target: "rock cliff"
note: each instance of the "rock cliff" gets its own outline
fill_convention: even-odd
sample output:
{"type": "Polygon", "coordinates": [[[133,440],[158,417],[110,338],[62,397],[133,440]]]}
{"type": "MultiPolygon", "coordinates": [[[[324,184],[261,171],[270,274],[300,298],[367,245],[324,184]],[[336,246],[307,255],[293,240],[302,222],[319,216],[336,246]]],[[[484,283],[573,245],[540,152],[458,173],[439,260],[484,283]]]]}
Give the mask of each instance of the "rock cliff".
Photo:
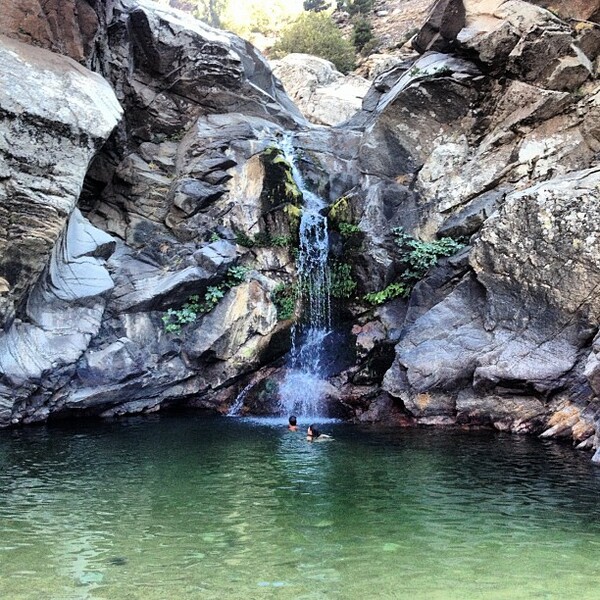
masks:
{"type": "Polygon", "coordinates": [[[595,294],[600,282],[598,193],[600,185],[599,85],[600,30],[595,3],[557,3],[551,12],[543,2],[439,0],[413,42],[418,53],[375,78],[357,113],[335,128],[309,126],[262,58],[247,42],[146,1],[31,3],[26,11],[12,6],[2,24],[0,86],[0,240],[3,250],[0,260],[0,425],[76,415],[112,415],[155,410],[178,402],[225,410],[250,380],[258,390],[247,406],[263,411],[288,345],[290,320],[278,320],[275,299],[295,279],[294,253],[302,198],[278,149],[287,131],[292,130],[305,180],[329,200],[333,259],[351,266],[357,292],[339,308],[339,328],[353,339],[355,357],[337,361],[327,388],[334,410],[359,419],[402,423],[488,425],[505,430],[571,438],[583,448],[597,448],[600,308],[595,294]],[[416,269],[436,240],[459,252],[416,269]]]}

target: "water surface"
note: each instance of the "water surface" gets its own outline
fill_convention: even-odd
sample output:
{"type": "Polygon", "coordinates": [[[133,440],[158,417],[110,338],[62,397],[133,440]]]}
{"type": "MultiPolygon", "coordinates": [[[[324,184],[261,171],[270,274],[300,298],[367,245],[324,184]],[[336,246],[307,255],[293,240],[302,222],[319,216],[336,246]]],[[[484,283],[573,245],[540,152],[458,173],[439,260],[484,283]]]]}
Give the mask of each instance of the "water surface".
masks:
{"type": "Polygon", "coordinates": [[[331,423],[321,425],[336,441],[310,445],[301,433],[288,433],[281,423],[169,415],[87,424],[0,432],[0,599],[107,599],[357,599],[597,598],[600,584],[600,473],[587,456],[558,443],[506,435],[417,429],[385,430],[331,423]]]}

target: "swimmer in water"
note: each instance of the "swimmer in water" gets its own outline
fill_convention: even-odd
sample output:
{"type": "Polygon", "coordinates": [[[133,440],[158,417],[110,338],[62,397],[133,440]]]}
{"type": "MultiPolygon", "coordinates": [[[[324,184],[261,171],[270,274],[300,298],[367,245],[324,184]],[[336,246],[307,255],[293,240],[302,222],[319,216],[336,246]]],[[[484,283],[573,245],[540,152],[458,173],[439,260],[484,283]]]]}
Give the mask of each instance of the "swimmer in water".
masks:
{"type": "Polygon", "coordinates": [[[313,441],[319,441],[334,440],[330,435],[321,433],[317,428],[315,424],[311,424],[308,428],[307,433],[307,440],[312,442],[313,441]]]}
{"type": "Polygon", "coordinates": [[[293,415],[289,417],[288,428],[289,431],[293,431],[294,432],[298,431],[297,421],[296,416],[293,415]]]}

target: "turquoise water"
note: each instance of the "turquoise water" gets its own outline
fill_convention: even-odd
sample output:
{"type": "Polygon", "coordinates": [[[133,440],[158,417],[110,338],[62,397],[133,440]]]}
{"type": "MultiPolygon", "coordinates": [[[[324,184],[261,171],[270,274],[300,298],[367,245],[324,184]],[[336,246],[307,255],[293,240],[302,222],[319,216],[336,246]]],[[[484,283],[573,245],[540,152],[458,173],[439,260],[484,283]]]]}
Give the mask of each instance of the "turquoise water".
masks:
{"type": "Polygon", "coordinates": [[[353,599],[599,598],[600,590],[600,471],[589,463],[589,456],[557,443],[507,435],[417,429],[385,430],[339,424],[321,426],[337,438],[328,443],[307,443],[303,434],[289,434],[281,424],[172,414],[101,423],[0,432],[0,599],[9,599],[286,599],[353,599]]]}

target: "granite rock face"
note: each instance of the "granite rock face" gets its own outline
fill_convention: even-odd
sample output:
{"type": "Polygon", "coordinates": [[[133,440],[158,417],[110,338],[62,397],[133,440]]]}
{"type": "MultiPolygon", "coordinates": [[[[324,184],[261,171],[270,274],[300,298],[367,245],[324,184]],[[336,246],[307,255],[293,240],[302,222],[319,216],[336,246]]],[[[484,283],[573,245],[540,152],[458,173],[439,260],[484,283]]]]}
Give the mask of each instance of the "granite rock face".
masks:
{"type": "Polygon", "coordinates": [[[69,59],[7,38],[0,38],[0,105],[2,109],[0,128],[0,287],[0,324],[8,326],[17,312],[22,309],[28,293],[45,266],[62,231],[79,198],[85,176],[91,160],[119,121],[122,111],[112,90],[105,80],[69,59]]]}
{"type": "MultiPolygon", "coordinates": [[[[156,410],[176,403],[225,410],[239,391],[277,373],[288,343],[290,322],[278,323],[272,293],[295,279],[291,246],[295,245],[302,200],[279,149],[290,129],[306,183],[328,200],[332,257],[352,266],[357,295],[341,311],[348,339],[356,338],[356,363],[343,365],[324,386],[340,414],[400,424],[490,426],[507,431],[565,438],[590,451],[600,446],[600,308],[595,293],[600,285],[599,216],[600,89],[597,82],[600,42],[595,3],[559,3],[551,13],[545,2],[455,0],[438,2],[414,44],[423,53],[380,75],[363,98],[362,109],[341,127],[311,127],[287,97],[263,58],[245,42],[145,1],[117,0],[103,5],[79,2],[93,8],[97,21],[64,20],[61,27],[81,32],[81,43],[60,47],[53,29],[30,34],[32,42],[78,58],[104,75],[106,82],[65,58],[51,53],[54,67],[38,67],[57,90],[67,69],[74,106],[87,105],[71,113],[48,97],[7,96],[20,82],[1,88],[4,120],[0,187],[23,228],[10,234],[15,222],[0,212],[0,240],[5,229],[0,294],[5,329],[0,338],[0,421],[2,425],[76,415],[115,415],[156,410]],[[372,307],[363,296],[403,283],[413,259],[398,242],[399,231],[426,244],[446,235],[458,239],[464,248],[411,281],[409,293],[372,307]],[[195,304],[198,315],[168,332],[164,323],[195,304]],[[110,92],[110,85],[124,110],[123,120],[101,149],[121,113],[110,92]]],[[[45,21],[53,2],[27,14],[45,21]]],[[[4,26],[23,21],[25,13],[14,8],[4,26]]],[[[9,50],[1,60],[18,61],[19,52],[9,50]]],[[[49,56],[46,50],[27,48],[32,57],[49,56]]]]}
{"type": "Polygon", "coordinates": [[[343,75],[335,69],[333,63],[314,56],[293,53],[271,63],[272,71],[282,82],[287,92],[308,120],[315,124],[333,126],[338,125],[349,119],[360,110],[363,99],[370,87],[370,82],[356,75],[343,75]]]}
{"type": "Polygon", "coordinates": [[[124,0],[104,5],[94,36],[99,53],[88,52],[84,45],[56,45],[63,31],[75,32],[75,21],[65,21],[55,30],[47,16],[59,8],[47,3],[37,12],[12,11],[4,26],[15,25],[14,37],[25,36],[24,20],[31,24],[30,40],[94,65],[107,79],[89,72],[68,58],[7,39],[3,43],[2,107],[5,124],[1,186],[8,203],[3,230],[2,312],[7,331],[0,335],[1,424],[37,421],[76,414],[110,415],[154,410],[168,402],[210,396],[211,390],[230,384],[286,349],[271,350],[271,334],[280,329],[270,295],[278,281],[291,279],[293,261],[286,245],[271,245],[271,239],[292,240],[297,227],[299,194],[293,185],[280,195],[289,176],[277,150],[283,134],[282,123],[291,126],[305,122],[259,54],[243,40],[151,3],[124,0]],[[168,309],[178,311],[193,297],[203,298],[208,292],[224,296],[215,310],[169,334],[162,323],[168,309]],[[257,236],[266,241],[251,249],[237,244],[238,239],[252,240],[257,236]],[[45,80],[45,96],[33,91],[35,78],[45,80]],[[101,147],[123,113],[124,118],[106,145],[101,147]],[[47,37],[42,36],[42,22],[49,26],[47,37]],[[86,218],[75,208],[78,202],[86,218]]]}
{"type": "MultiPolygon", "coordinates": [[[[467,246],[459,255],[442,261],[412,288],[409,298],[395,300],[373,311],[363,301],[355,308],[357,333],[366,325],[385,334],[366,351],[360,333],[357,338],[358,364],[345,375],[353,384],[352,397],[360,397],[361,378],[388,359],[391,344],[394,349],[389,363],[378,376],[383,390],[409,422],[428,424],[488,425],[504,430],[570,438],[582,448],[598,447],[594,433],[598,420],[596,335],[599,325],[595,291],[600,283],[595,200],[598,195],[597,72],[599,28],[573,4],[570,12],[548,11],[542,4],[513,1],[438,3],[414,44],[423,55],[378,78],[350,125],[362,133],[355,165],[361,175],[356,185],[333,204],[332,224],[351,223],[360,228],[339,252],[352,263],[360,293],[380,291],[403,280],[409,258],[396,243],[395,227],[425,243],[450,235],[467,246]]],[[[353,409],[359,420],[377,405],[372,376],[363,383],[364,397],[353,409]]]]}

